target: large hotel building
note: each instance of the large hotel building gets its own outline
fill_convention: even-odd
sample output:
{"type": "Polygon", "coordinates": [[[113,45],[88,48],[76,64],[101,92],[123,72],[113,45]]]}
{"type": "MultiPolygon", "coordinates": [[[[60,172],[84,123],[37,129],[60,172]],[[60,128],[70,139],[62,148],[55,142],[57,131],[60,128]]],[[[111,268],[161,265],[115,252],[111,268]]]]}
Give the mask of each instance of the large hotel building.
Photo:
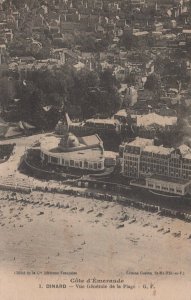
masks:
{"type": "Polygon", "coordinates": [[[174,194],[183,195],[189,192],[191,180],[191,149],[186,145],[182,145],[177,148],[166,148],[162,146],[154,146],[154,140],[140,138],[136,138],[134,141],[125,144],[122,149],[123,154],[122,163],[122,174],[127,177],[133,179],[132,184],[137,186],[142,185],[146,188],[153,190],[156,190],[174,194]]]}

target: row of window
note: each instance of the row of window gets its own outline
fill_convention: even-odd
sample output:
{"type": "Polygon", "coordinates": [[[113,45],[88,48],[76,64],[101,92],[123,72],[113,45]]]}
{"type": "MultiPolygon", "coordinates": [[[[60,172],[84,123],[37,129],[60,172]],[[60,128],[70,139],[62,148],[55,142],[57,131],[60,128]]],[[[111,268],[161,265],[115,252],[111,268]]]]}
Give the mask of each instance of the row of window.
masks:
{"type": "Polygon", "coordinates": [[[183,163],[187,164],[191,164],[191,160],[189,159],[187,159],[183,158],[183,163]]]}
{"type": "Polygon", "coordinates": [[[141,156],[141,161],[142,163],[146,163],[161,164],[168,164],[168,160],[164,160],[152,158],[142,158],[141,156]]]}
{"type": "Polygon", "coordinates": [[[191,170],[191,165],[184,165],[186,164],[182,165],[182,169],[184,169],[191,170]]]}
{"type": "Polygon", "coordinates": [[[125,151],[126,153],[133,154],[137,154],[135,155],[140,154],[140,149],[141,148],[137,147],[126,146],[125,151]]]}
{"type": "Polygon", "coordinates": [[[141,164],[140,167],[141,170],[148,170],[146,169],[153,170],[164,170],[168,171],[168,167],[167,167],[163,165],[152,165],[148,166],[144,164],[141,164]]]}
{"type": "MultiPolygon", "coordinates": [[[[171,167],[181,168],[181,163],[179,162],[180,163],[171,162],[167,160],[156,159],[152,158],[141,158],[141,163],[148,163],[163,165],[161,164],[169,165],[171,167]]],[[[191,169],[191,166],[190,167],[191,169]]]]}
{"type": "Polygon", "coordinates": [[[158,159],[165,159],[169,158],[169,155],[163,155],[165,154],[161,155],[163,154],[157,154],[155,153],[142,151],[141,156],[157,158],[158,159]]]}
{"type": "Polygon", "coordinates": [[[162,187],[159,185],[155,185],[151,183],[148,183],[148,187],[153,188],[160,190],[173,192],[182,193],[182,190],[178,188],[175,190],[174,188],[170,187],[170,188],[163,186],[162,187]]]}
{"type": "Polygon", "coordinates": [[[138,166],[137,162],[125,162],[125,165],[128,166],[138,166]]]}
{"type": "Polygon", "coordinates": [[[157,154],[150,152],[146,152],[142,151],[141,156],[141,157],[145,158],[143,157],[148,158],[163,159],[164,160],[169,159],[169,155],[165,155],[157,154]]]}
{"type": "MultiPolygon", "coordinates": [[[[140,169],[143,171],[147,170],[160,171],[169,171],[171,175],[176,174],[180,176],[181,176],[181,169],[178,165],[170,166],[172,165],[162,164],[153,164],[149,163],[149,164],[145,162],[141,162],[140,165],[140,169]]],[[[137,164],[133,162],[136,160],[132,161],[128,161],[126,159],[124,163],[126,166],[137,165],[137,164]]],[[[184,172],[184,168],[182,173],[188,176],[190,172],[184,172]]],[[[191,170],[191,166],[190,165],[189,170],[191,170]]]]}
{"type": "MultiPolygon", "coordinates": [[[[154,164],[165,165],[169,165],[169,167],[180,168],[182,167],[183,168],[191,170],[191,165],[184,165],[186,164],[182,165],[181,166],[181,162],[175,163],[176,162],[171,162],[167,160],[161,159],[149,158],[141,157],[140,163],[141,161],[141,163],[150,164],[154,164]]],[[[126,161],[138,161],[138,158],[136,157],[129,156],[125,156],[124,159],[126,161]]]]}
{"type": "Polygon", "coordinates": [[[129,156],[125,158],[127,161],[138,161],[137,157],[129,156]]]}
{"type": "MultiPolygon", "coordinates": [[[[155,160],[156,162],[158,161],[161,163],[167,161],[168,159],[169,163],[170,164],[180,166],[183,162],[183,167],[188,168],[186,167],[190,167],[191,170],[191,160],[183,158],[182,160],[177,158],[170,158],[170,156],[169,155],[165,155],[155,154],[150,152],[146,152],[142,151],[140,158],[141,160],[154,162],[155,160]]],[[[139,154],[139,150],[138,150],[135,148],[126,148],[126,151],[124,152],[131,154],[139,154]]],[[[130,156],[129,158],[128,155],[126,159],[129,159],[130,161],[130,156]]]]}
{"type": "Polygon", "coordinates": [[[124,166],[124,169],[128,171],[128,170],[131,171],[133,170],[137,172],[138,168],[135,166],[124,166]]]}
{"type": "MultiPolygon", "coordinates": [[[[98,169],[102,169],[103,165],[102,163],[97,163],[85,161],[79,161],[69,160],[61,159],[61,163],[60,160],[60,159],[56,157],[49,157],[50,163],[66,166],[79,168],[92,169],[96,170],[98,169]]],[[[44,155],[44,159],[47,159],[47,155],[44,155]]]]}

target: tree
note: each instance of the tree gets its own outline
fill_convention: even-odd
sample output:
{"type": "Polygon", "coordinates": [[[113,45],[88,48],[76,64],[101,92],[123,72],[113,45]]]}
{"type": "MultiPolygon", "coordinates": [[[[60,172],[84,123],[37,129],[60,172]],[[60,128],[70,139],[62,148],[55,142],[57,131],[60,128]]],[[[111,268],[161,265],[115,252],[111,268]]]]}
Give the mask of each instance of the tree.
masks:
{"type": "Polygon", "coordinates": [[[131,31],[124,31],[122,37],[121,36],[120,43],[122,47],[123,45],[126,49],[130,50],[133,46],[133,35],[131,31]]]}
{"type": "Polygon", "coordinates": [[[161,94],[161,86],[160,75],[159,75],[155,73],[152,74],[147,77],[147,80],[144,87],[149,90],[153,92],[154,93],[157,100],[160,98],[161,94]]]}
{"type": "Polygon", "coordinates": [[[13,100],[15,94],[15,90],[14,81],[9,79],[9,78],[5,76],[0,79],[0,104],[2,108],[3,111],[7,108],[11,100],[13,100]]]}
{"type": "Polygon", "coordinates": [[[20,120],[24,120],[29,122],[40,128],[48,129],[55,125],[59,117],[59,111],[63,104],[66,105],[68,110],[72,107],[80,107],[80,109],[84,118],[88,118],[95,114],[105,113],[108,117],[120,107],[120,99],[117,91],[118,89],[118,85],[116,79],[109,70],[99,73],[85,69],[77,71],[72,67],[65,65],[66,66],[50,69],[43,69],[29,70],[22,74],[14,73],[14,80],[16,84],[16,90],[15,97],[19,99],[17,110],[17,118],[20,120]],[[51,109],[46,109],[46,107],[51,107],[51,109]]]}

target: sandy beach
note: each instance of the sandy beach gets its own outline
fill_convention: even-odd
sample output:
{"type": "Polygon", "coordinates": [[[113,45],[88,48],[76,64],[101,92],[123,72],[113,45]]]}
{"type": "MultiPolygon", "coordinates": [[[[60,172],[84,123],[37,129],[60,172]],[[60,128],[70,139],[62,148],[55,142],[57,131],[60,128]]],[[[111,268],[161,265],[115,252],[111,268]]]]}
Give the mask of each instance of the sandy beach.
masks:
{"type": "Polygon", "coordinates": [[[172,299],[185,300],[189,299],[189,294],[185,293],[190,286],[191,262],[190,250],[191,240],[191,223],[186,223],[180,220],[163,217],[133,208],[125,207],[114,202],[101,201],[79,197],[56,194],[34,192],[30,195],[16,194],[17,200],[11,200],[11,193],[0,191],[1,200],[0,207],[0,282],[1,300],[23,300],[50,299],[54,300],[73,299],[91,299],[95,300],[106,299],[133,299],[172,299]],[[86,281],[90,278],[103,279],[122,279],[128,287],[119,290],[107,288],[78,288],[76,283],[71,282],[71,278],[86,281]],[[61,285],[66,283],[67,289],[47,288],[47,286],[56,284],[61,285]]]}
{"type": "Polygon", "coordinates": [[[13,271],[25,270],[44,271],[72,271],[81,274],[89,274],[120,277],[126,276],[128,272],[145,271],[163,271],[182,272],[189,277],[191,272],[190,267],[191,259],[190,255],[191,233],[191,224],[181,221],[122,206],[114,203],[55,194],[45,194],[34,192],[30,196],[22,195],[17,196],[19,200],[23,199],[23,202],[7,201],[7,192],[1,192],[0,217],[1,234],[0,250],[1,270],[5,269],[13,271]],[[33,202],[38,204],[24,203],[27,197],[33,202]],[[53,206],[58,202],[62,204],[62,208],[53,206]]]}

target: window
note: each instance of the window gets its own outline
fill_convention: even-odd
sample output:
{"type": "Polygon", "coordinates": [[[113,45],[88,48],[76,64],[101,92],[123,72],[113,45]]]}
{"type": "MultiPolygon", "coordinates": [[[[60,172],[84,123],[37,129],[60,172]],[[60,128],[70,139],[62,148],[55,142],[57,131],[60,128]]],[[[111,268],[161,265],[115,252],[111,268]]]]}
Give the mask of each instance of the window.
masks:
{"type": "Polygon", "coordinates": [[[94,163],[94,169],[97,169],[97,163],[94,163]]]}
{"type": "Polygon", "coordinates": [[[70,160],[70,166],[74,166],[74,160],[70,160]]]}
{"type": "Polygon", "coordinates": [[[148,182],[148,187],[153,187],[153,184],[149,183],[148,182]]]}
{"type": "Polygon", "coordinates": [[[88,168],[88,162],[86,160],[84,163],[84,168],[88,168]]]}
{"type": "Polygon", "coordinates": [[[100,169],[102,168],[102,164],[100,162],[98,165],[99,170],[100,169]]]}
{"type": "Polygon", "coordinates": [[[162,187],[162,190],[167,191],[168,191],[168,188],[166,187],[162,187]]]}
{"type": "Polygon", "coordinates": [[[177,190],[176,189],[177,193],[182,193],[182,190],[178,189],[177,190]]]}
{"type": "Polygon", "coordinates": [[[75,167],[79,167],[79,162],[77,160],[75,163],[75,167]]]}
{"type": "Polygon", "coordinates": [[[57,164],[58,162],[58,158],[54,157],[51,157],[51,163],[57,164]]]}

